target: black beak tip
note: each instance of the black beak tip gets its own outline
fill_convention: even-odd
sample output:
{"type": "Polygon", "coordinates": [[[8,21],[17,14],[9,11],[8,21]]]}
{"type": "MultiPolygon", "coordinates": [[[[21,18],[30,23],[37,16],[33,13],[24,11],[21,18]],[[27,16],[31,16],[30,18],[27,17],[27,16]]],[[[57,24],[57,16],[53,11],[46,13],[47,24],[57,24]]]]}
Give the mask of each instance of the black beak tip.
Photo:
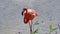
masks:
{"type": "Polygon", "coordinates": [[[23,12],[21,13],[22,15],[23,17],[23,12]]]}

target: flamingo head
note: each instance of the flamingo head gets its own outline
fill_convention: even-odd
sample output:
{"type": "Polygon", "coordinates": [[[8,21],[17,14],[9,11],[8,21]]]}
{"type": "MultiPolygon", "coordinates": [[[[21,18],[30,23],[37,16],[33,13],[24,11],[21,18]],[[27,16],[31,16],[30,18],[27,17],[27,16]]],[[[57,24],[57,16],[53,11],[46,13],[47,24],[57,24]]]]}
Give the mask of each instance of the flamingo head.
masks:
{"type": "Polygon", "coordinates": [[[23,17],[24,12],[28,10],[27,9],[26,6],[24,9],[23,7],[22,15],[23,17]]]}

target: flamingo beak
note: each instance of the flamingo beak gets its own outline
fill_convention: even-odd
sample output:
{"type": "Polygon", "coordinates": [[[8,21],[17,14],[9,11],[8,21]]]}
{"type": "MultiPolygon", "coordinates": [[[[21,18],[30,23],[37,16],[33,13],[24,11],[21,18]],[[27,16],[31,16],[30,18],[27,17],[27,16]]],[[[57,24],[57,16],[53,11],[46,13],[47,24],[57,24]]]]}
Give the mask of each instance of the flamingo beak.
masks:
{"type": "Polygon", "coordinates": [[[22,13],[22,17],[23,15],[24,11],[22,11],[21,15],[22,13]]]}

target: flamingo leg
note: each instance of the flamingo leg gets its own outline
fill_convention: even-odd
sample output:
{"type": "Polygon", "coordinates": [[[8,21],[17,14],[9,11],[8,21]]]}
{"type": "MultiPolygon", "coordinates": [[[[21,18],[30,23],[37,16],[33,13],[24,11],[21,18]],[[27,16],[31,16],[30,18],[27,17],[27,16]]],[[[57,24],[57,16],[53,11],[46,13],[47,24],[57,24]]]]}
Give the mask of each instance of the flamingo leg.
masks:
{"type": "Polygon", "coordinates": [[[29,21],[30,32],[30,34],[32,34],[32,19],[30,23],[29,21]]]}

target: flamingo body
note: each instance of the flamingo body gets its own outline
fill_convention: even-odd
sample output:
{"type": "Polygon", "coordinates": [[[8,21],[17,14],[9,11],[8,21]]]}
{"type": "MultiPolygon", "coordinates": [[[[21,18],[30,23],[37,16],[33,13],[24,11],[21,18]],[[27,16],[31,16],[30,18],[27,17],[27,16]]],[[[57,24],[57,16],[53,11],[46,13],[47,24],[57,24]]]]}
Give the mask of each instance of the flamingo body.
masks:
{"type": "Polygon", "coordinates": [[[27,9],[27,11],[24,11],[24,23],[26,24],[31,20],[33,20],[35,16],[39,16],[38,15],[33,9],[27,9]]]}

